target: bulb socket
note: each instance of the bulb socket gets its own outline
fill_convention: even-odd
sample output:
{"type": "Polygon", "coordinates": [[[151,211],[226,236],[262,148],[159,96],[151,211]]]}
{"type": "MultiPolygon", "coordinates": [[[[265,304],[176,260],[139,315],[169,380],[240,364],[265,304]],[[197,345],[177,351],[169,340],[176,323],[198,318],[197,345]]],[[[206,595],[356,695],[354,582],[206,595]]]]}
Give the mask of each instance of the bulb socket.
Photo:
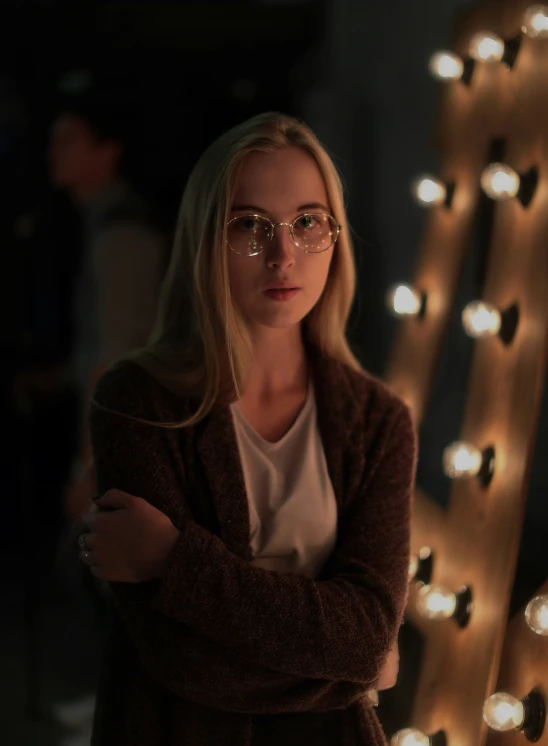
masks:
{"type": "Polygon", "coordinates": [[[505,345],[509,345],[514,338],[519,320],[519,307],[515,303],[507,309],[501,312],[501,324],[498,336],[505,345]]]}
{"type": "Polygon", "coordinates": [[[472,57],[468,57],[463,60],[463,72],[461,77],[461,81],[465,85],[469,87],[472,81],[474,72],[476,68],[476,61],[472,57]]]}
{"type": "Polygon", "coordinates": [[[516,197],[524,207],[528,207],[532,200],[538,185],[539,176],[537,167],[532,167],[525,173],[520,175],[520,185],[516,197]]]}
{"type": "Polygon", "coordinates": [[[473,604],[472,597],[472,592],[470,586],[464,586],[455,594],[456,598],[456,608],[453,617],[459,627],[463,628],[466,627],[470,619],[473,604]]]}
{"type": "Polygon", "coordinates": [[[426,315],[427,299],[427,293],[423,291],[420,294],[420,307],[416,315],[417,319],[422,321],[426,315]]]}
{"type": "Polygon", "coordinates": [[[514,66],[518,56],[522,41],[522,36],[521,34],[513,38],[504,42],[504,52],[501,61],[504,64],[511,70],[514,66]]]}
{"type": "Polygon", "coordinates": [[[528,740],[532,742],[538,741],[542,735],[544,730],[546,718],[546,707],[544,697],[538,689],[534,689],[525,697],[521,701],[524,707],[525,716],[523,725],[520,729],[528,740]]]}
{"type": "Polygon", "coordinates": [[[495,451],[493,446],[489,446],[482,451],[482,463],[479,471],[477,474],[477,478],[482,486],[485,488],[490,484],[494,473],[495,463],[495,451]]]}
{"type": "Polygon", "coordinates": [[[450,209],[452,205],[455,192],[456,186],[455,182],[450,182],[446,184],[446,194],[444,202],[442,204],[443,208],[450,209]]]}
{"type": "Polygon", "coordinates": [[[430,736],[430,746],[447,746],[447,738],[445,732],[442,730],[440,730],[430,736]]]}
{"type": "Polygon", "coordinates": [[[425,585],[429,584],[431,580],[433,571],[433,554],[430,550],[430,553],[422,557],[419,555],[417,566],[417,571],[413,579],[413,582],[421,583],[425,585]]]}

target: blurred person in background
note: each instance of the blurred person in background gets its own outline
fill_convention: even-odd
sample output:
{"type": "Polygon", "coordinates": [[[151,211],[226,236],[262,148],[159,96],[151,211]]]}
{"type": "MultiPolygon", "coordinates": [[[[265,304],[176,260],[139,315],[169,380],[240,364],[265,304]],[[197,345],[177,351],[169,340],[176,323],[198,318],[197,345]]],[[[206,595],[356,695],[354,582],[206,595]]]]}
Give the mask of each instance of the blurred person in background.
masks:
{"type": "Polygon", "coordinates": [[[112,361],[146,342],[154,321],[160,288],[167,262],[166,240],[150,216],[148,207],[124,177],[123,166],[125,152],[124,117],[113,103],[95,92],[66,97],[53,124],[48,155],[50,174],[53,184],[68,194],[81,212],[83,233],[83,250],[74,290],[73,317],[73,352],[68,373],[80,396],[80,434],[64,496],[66,518],[73,519],[83,514],[95,491],[90,445],[86,422],[91,392],[100,376],[112,361]]]}
{"type": "MultiPolygon", "coordinates": [[[[72,352],[62,375],[77,395],[78,403],[74,413],[77,435],[71,465],[67,464],[67,479],[62,498],[65,519],[70,526],[91,505],[96,489],[87,419],[91,394],[98,379],[113,361],[146,343],[154,322],[159,294],[167,262],[167,240],[152,216],[152,209],[137,192],[125,174],[129,113],[119,106],[128,108],[122,93],[116,93],[117,102],[98,90],[87,90],[64,98],[52,125],[47,156],[51,183],[70,198],[81,218],[82,248],[74,280],[72,310],[72,352]]],[[[103,636],[104,602],[101,584],[81,572],[75,554],[64,540],[59,546],[58,565],[63,584],[71,590],[71,611],[63,623],[70,627],[71,639],[60,653],[67,661],[76,654],[83,661],[86,649],[99,644],[103,636]]],[[[56,719],[72,729],[72,733],[63,745],[89,744],[98,668],[87,663],[85,673],[76,676],[67,669],[64,679],[71,695],[53,706],[56,719]]]]}

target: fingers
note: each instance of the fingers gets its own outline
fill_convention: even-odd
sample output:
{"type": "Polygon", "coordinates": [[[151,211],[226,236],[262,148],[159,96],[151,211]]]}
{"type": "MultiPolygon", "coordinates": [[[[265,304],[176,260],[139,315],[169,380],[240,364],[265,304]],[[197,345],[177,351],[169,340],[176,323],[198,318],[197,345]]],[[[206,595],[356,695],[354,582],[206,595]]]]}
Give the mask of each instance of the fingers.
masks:
{"type": "Polygon", "coordinates": [[[117,489],[112,488],[105,493],[95,501],[101,509],[108,509],[106,508],[115,509],[126,508],[130,506],[131,502],[136,499],[134,496],[117,489]]]}
{"type": "Polygon", "coordinates": [[[91,568],[98,567],[96,559],[93,551],[87,550],[82,550],[79,555],[82,562],[86,565],[91,568]]]}
{"type": "Polygon", "coordinates": [[[84,514],[81,520],[84,526],[91,530],[93,528],[99,513],[97,510],[91,510],[84,514]]]}
{"type": "Polygon", "coordinates": [[[92,536],[89,532],[84,532],[79,535],[78,540],[78,545],[81,551],[91,550],[93,548],[92,541],[92,536]]]}
{"type": "Polygon", "coordinates": [[[79,556],[81,561],[89,567],[97,567],[97,559],[93,550],[94,542],[93,534],[86,532],[79,534],[78,541],[78,545],[80,549],[79,556]]]}

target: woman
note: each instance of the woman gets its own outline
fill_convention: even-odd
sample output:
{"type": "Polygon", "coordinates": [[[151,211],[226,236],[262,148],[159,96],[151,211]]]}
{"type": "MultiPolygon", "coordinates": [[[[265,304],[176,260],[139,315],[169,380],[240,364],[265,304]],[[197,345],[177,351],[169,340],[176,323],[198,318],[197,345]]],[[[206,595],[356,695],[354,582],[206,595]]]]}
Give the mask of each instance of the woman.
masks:
{"type": "Polygon", "coordinates": [[[193,171],[183,197],[175,246],[151,343],[107,372],[98,384],[91,414],[91,431],[99,490],[98,511],[85,517],[89,531],[80,537],[82,557],[96,576],[109,581],[115,608],[98,695],[92,746],[304,745],[379,746],[386,742],[368,696],[369,690],[392,684],[397,660],[396,640],[406,601],[409,552],[409,518],[416,457],[416,439],[408,408],[378,380],[364,372],[347,344],[345,329],[354,294],[355,270],[340,181],[330,158],[307,126],[283,114],[262,114],[227,132],[208,148],[193,171]]]}

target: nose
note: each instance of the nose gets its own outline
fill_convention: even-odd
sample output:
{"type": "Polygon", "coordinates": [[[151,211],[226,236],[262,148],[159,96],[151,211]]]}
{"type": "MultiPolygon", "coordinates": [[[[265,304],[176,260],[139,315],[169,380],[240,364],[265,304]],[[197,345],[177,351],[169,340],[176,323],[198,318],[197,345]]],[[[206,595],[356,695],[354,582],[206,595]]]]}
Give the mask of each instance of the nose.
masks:
{"type": "Polygon", "coordinates": [[[290,226],[285,224],[277,224],[274,229],[274,233],[266,254],[266,260],[267,266],[284,268],[293,266],[295,262],[296,252],[300,250],[294,243],[290,234],[290,226]]]}

